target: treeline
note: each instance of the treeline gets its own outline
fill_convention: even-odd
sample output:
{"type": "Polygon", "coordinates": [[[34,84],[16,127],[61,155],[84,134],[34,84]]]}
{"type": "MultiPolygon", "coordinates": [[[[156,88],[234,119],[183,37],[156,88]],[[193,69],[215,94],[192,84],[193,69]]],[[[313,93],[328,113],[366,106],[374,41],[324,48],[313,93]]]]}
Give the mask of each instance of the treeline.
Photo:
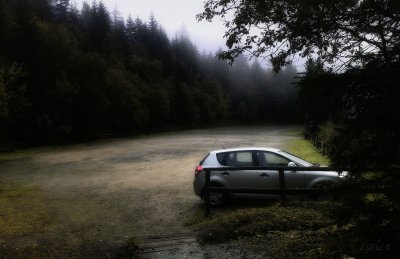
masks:
{"type": "Polygon", "coordinates": [[[200,55],[195,46],[185,34],[178,35],[171,40],[152,14],[147,22],[129,17],[125,21],[116,10],[110,12],[102,2],[84,3],[80,10],[67,0],[1,0],[0,8],[0,142],[39,140],[57,141],[101,134],[132,134],[150,130],[159,130],[208,126],[226,122],[292,122],[296,120],[296,89],[291,83],[297,72],[293,67],[289,67],[276,76],[270,71],[263,70],[257,62],[250,65],[243,59],[230,66],[211,55],[200,55]]]}

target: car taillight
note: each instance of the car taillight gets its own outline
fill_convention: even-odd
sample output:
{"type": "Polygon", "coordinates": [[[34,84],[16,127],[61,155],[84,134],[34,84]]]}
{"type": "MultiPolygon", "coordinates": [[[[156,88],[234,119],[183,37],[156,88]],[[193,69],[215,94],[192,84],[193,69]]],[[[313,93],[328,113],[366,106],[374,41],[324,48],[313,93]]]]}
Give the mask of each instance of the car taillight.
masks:
{"type": "Polygon", "coordinates": [[[203,167],[200,165],[198,165],[195,170],[195,176],[197,176],[202,170],[203,172],[203,167]]]}

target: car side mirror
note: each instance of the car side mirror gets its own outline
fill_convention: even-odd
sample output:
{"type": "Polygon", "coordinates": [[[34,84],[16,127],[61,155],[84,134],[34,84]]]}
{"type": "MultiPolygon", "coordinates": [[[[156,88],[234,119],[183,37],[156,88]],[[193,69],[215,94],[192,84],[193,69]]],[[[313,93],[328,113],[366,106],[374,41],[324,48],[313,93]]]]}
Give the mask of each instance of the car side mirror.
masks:
{"type": "Polygon", "coordinates": [[[289,162],[288,165],[288,167],[296,167],[297,165],[293,162],[289,162]]]}

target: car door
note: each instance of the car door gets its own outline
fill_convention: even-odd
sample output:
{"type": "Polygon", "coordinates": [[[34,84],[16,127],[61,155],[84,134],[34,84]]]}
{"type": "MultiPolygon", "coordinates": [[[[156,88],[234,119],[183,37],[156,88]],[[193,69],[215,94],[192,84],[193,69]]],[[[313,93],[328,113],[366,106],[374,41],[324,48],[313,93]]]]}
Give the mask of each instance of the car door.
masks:
{"type": "MultiPolygon", "coordinates": [[[[257,173],[257,182],[258,188],[279,188],[279,172],[276,170],[258,170],[257,173]]],[[[272,166],[267,163],[266,155],[266,151],[255,151],[255,156],[258,162],[259,167],[260,166],[272,166]]]]}
{"type": "MultiPolygon", "coordinates": [[[[257,151],[258,162],[260,166],[283,167],[288,166],[289,162],[294,162],[289,159],[279,154],[273,152],[265,151],[257,151]]],[[[258,181],[261,188],[279,188],[279,170],[260,170],[258,173],[258,181]]],[[[293,171],[288,170],[284,171],[285,179],[285,188],[303,188],[305,184],[305,177],[304,172],[300,171],[293,171]]]]}
{"type": "MultiPolygon", "coordinates": [[[[228,170],[219,172],[225,183],[230,187],[234,187],[257,188],[257,176],[258,178],[257,170],[228,170]]],[[[228,152],[224,154],[223,163],[224,166],[235,167],[250,167],[254,166],[253,152],[250,150],[245,150],[243,151],[238,151],[228,152]]]]}

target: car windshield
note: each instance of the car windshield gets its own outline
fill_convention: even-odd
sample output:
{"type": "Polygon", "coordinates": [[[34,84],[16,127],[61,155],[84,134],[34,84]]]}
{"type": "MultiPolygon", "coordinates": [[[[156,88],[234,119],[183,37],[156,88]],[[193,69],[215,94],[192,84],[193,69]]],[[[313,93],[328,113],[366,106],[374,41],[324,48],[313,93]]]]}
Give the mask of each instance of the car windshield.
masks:
{"type": "Polygon", "coordinates": [[[297,163],[299,163],[304,166],[309,167],[313,166],[314,164],[298,157],[285,151],[279,151],[280,154],[284,154],[283,155],[297,163]]]}

